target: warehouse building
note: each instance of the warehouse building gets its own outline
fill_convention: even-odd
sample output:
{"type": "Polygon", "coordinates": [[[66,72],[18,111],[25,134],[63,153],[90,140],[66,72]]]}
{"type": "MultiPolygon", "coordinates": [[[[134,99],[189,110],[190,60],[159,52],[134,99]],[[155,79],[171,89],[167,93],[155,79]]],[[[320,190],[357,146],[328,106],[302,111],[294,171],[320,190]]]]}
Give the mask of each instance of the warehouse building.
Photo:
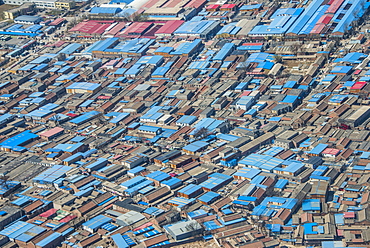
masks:
{"type": "Polygon", "coordinates": [[[4,151],[22,151],[26,148],[22,147],[22,146],[27,144],[33,141],[39,137],[39,136],[33,133],[28,130],[25,131],[16,135],[12,137],[7,139],[1,143],[0,144],[0,149],[4,151]]]}
{"type": "Polygon", "coordinates": [[[8,225],[16,220],[20,218],[24,215],[24,211],[15,207],[11,206],[4,206],[3,208],[2,206],[0,217],[0,227],[4,227],[8,225]]]}
{"type": "Polygon", "coordinates": [[[142,8],[144,7],[144,13],[148,15],[150,20],[188,20],[194,16],[195,16],[198,11],[205,5],[206,1],[204,0],[194,0],[188,1],[185,5],[182,1],[176,0],[161,0],[154,2],[154,4],[149,5],[147,9],[145,8],[145,4],[142,8]]]}
{"type": "Polygon", "coordinates": [[[212,21],[202,20],[200,21],[191,21],[183,23],[174,33],[174,35],[179,36],[194,37],[199,38],[208,39],[213,36],[219,31],[220,27],[220,23],[217,21],[212,21]]]}
{"type": "Polygon", "coordinates": [[[52,184],[58,179],[65,176],[67,172],[71,170],[73,168],[72,167],[61,165],[54,165],[53,167],[48,169],[34,178],[33,177],[33,182],[39,184],[52,184]]]}
{"type": "Polygon", "coordinates": [[[75,94],[76,93],[83,93],[81,94],[88,93],[96,93],[100,88],[101,87],[100,84],[84,82],[76,82],[78,83],[74,83],[66,88],[67,93],[75,94]]]}
{"type": "Polygon", "coordinates": [[[21,15],[23,15],[27,13],[31,13],[35,9],[35,5],[33,3],[27,2],[28,3],[24,3],[20,6],[9,10],[4,11],[3,14],[5,19],[13,19],[21,15]]]}
{"type": "Polygon", "coordinates": [[[361,106],[361,107],[348,117],[345,119],[340,119],[340,122],[347,125],[351,127],[357,127],[359,126],[370,117],[370,107],[368,106],[361,106]]]}
{"type": "Polygon", "coordinates": [[[188,199],[192,198],[196,198],[195,197],[203,192],[202,187],[198,185],[192,184],[188,184],[188,185],[181,189],[177,192],[178,196],[180,196],[188,199]]]}
{"type": "Polygon", "coordinates": [[[14,19],[14,23],[24,24],[28,24],[33,25],[31,24],[36,24],[40,23],[43,19],[43,18],[38,16],[22,15],[23,16],[19,16],[14,19]]]}
{"type": "Polygon", "coordinates": [[[203,229],[201,225],[195,220],[190,220],[188,221],[180,222],[176,224],[166,227],[165,228],[170,235],[177,241],[192,237],[193,236],[198,232],[202,230],[203,229]]]}
{"type": "Polygon", "coordinates": [[[44,132],[40,133],[40,137],[47,140],[50,140],[62,134],[63,134],[64,130],[65,129],[58,127],[56,127],[54,128],[44,132]]]}

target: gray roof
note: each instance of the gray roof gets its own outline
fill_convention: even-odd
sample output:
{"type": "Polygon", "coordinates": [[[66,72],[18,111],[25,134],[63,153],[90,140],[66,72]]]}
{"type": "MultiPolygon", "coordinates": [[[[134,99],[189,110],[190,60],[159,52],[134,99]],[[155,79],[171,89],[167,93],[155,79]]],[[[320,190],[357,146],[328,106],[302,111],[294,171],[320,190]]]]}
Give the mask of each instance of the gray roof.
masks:
{"type": "Polygon", "coordinates": [[[23,15],[21,16],[20,16],[14,19],[16,21],[34,22],[36,22],[42,20],[42,17],[37,16],[23,15]]]}

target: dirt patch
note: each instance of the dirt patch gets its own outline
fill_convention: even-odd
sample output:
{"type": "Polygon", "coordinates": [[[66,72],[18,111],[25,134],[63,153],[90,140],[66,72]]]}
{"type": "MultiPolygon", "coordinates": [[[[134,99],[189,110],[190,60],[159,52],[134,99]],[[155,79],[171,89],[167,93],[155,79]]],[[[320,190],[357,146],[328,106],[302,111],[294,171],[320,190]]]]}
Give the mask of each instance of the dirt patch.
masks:
{"type": "Polygon", "coordinates": [[[212,240],[205,242],[206,241],[202,241],[194,242],[182,245],[174,246],[172,247],[179,248],[214,248],[219,247],[215,242],[214,240],[212,240]]]}

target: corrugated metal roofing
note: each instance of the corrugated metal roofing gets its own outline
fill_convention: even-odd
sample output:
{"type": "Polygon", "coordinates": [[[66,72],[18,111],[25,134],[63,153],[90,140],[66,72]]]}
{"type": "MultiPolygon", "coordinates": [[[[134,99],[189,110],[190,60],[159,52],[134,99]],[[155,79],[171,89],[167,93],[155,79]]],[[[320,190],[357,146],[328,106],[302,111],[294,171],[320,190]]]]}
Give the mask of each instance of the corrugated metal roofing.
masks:
{"type": "Polygon", "coordinates": [[[48,169],[40,174],[34,178],[33,177],[33,181],[43,183],[51,183],[53,182],[64,175],[65,175],[65,173],[72,169],[72,167],[61,165],[54,165],[53,167],[48,169]]]}

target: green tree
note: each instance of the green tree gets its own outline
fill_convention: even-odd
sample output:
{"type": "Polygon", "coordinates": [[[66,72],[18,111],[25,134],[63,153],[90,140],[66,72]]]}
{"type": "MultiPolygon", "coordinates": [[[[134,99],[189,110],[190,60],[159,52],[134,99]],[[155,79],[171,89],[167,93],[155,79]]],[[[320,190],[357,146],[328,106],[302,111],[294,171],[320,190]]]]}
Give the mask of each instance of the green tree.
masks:
{"type": "Polygon", "coordinates": [[[194,135],[193,135],[195,139],[202,139],[208,136],[209,134],[209,130],[207,128],[203,127],[195,131],[194,135]]]}
{"type": "Polygon", "coordinates": [[[273,57],[276,62],[278,63],[282,63],[283,61],[283,57],[279,55],[274,55],[273,57]]]}

